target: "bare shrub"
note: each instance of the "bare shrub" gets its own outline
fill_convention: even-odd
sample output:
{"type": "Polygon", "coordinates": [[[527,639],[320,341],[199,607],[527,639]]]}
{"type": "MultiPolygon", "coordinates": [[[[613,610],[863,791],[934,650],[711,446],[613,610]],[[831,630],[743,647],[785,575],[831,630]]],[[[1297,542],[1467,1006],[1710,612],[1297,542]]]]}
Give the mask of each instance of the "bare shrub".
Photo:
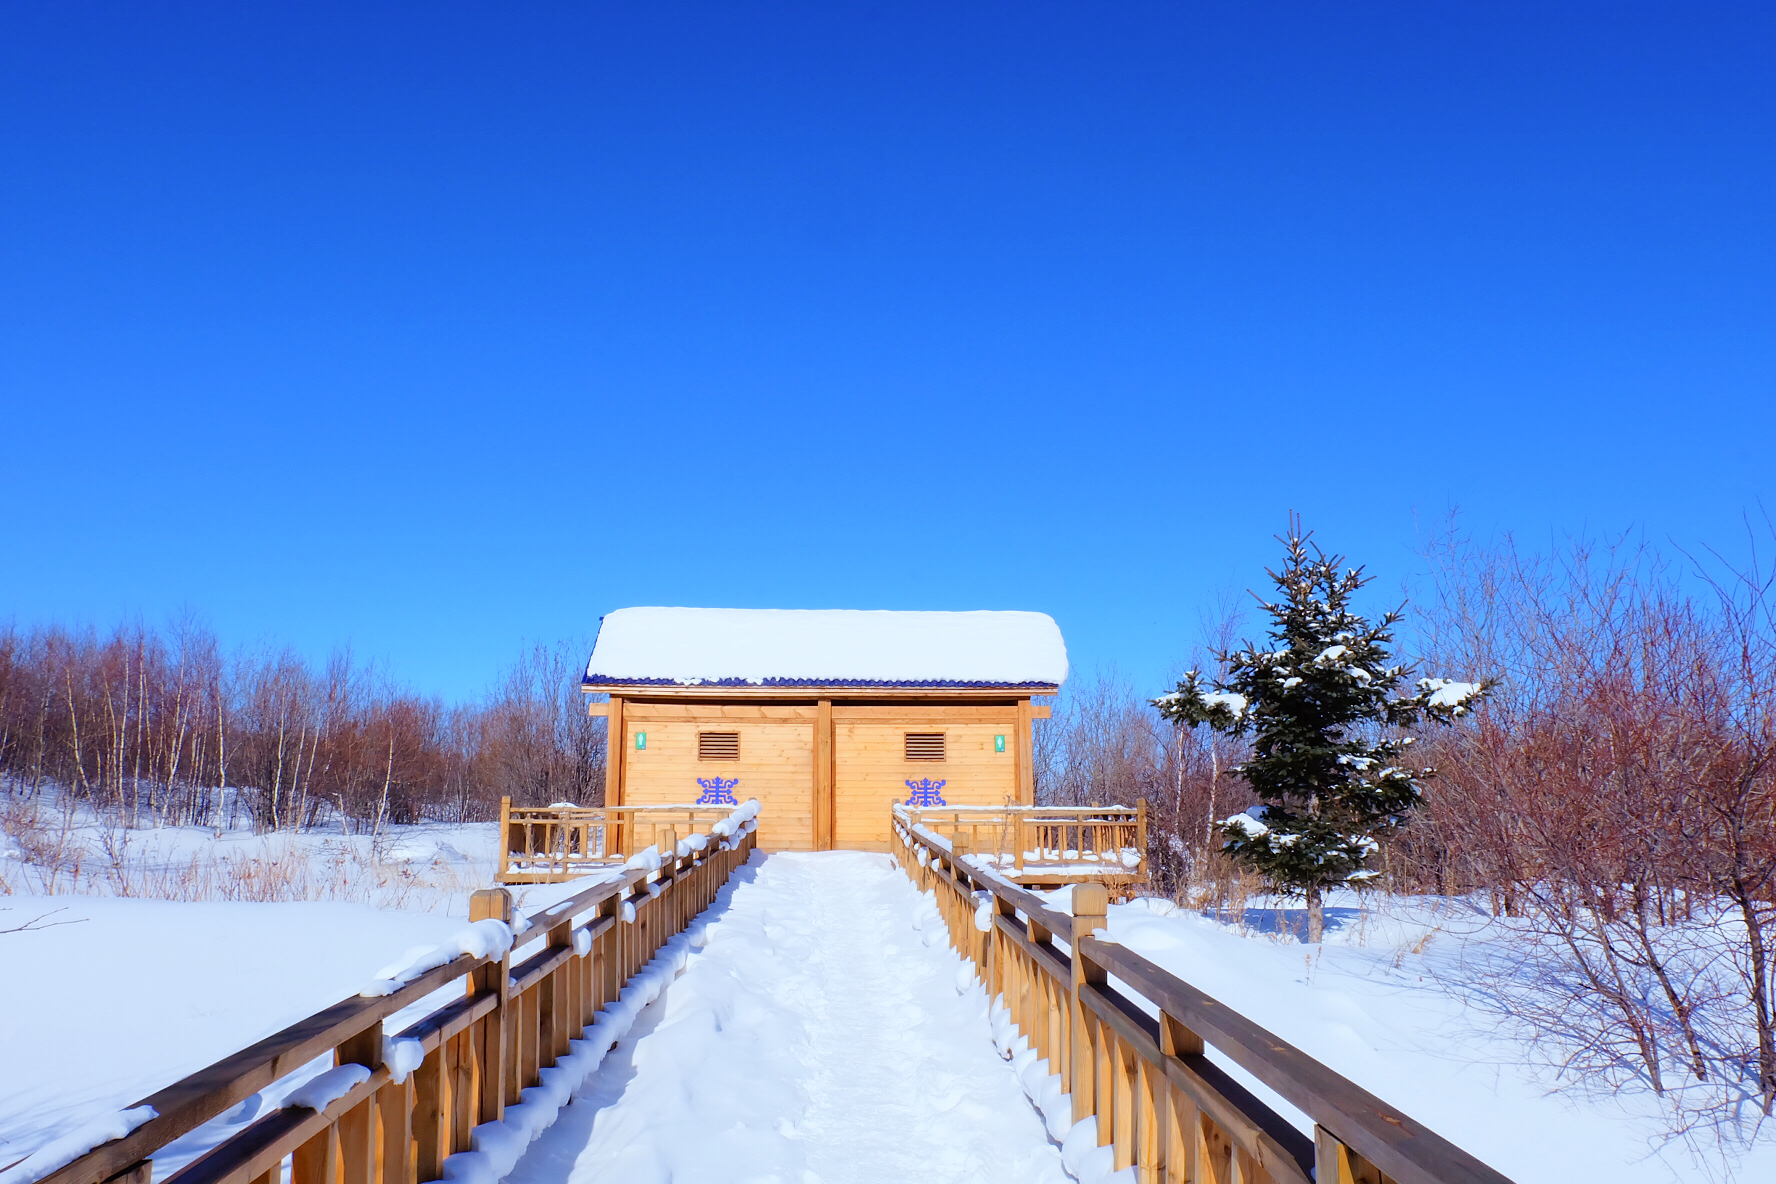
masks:
{"type": "Polygon", "coordinates": [[[1725,1113],[1747,1097],[1766,1115],[1776,1103],[1776,1033],[1772,1032],[1771,925],[1776,916],[1776,631],[1771,630],[1770,577],[1758,571],[1685,572],[1642,545],[1574,543],[1551,557],[1524,556],[1510,543],[1481,549],[1450,535],[1435,548],[1437,596],[1423,647],[1453,665],[1498,671],[1504,679],[1487,714],[1425,746],[1437,769],[1420,823],[1390,853],[1398,887],[1484,894],[1524,939],[1524,961],[1491,979],[1504,1010],[1558,1041],[1566,1068],[1593,1081],[1620,1083],[1633,1076],[1687,1110],[1725,1113]]]}

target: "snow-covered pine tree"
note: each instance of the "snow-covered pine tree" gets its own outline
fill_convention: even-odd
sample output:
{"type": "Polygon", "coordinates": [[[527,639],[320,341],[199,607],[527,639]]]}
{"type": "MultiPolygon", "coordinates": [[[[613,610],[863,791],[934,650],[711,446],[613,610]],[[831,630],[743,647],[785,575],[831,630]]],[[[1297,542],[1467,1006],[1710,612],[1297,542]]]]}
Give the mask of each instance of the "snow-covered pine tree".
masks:
{"type": "Polygon", "coordinates": [[[1449,724],[1487,696],[1492,683],[1418,677],[1390,653],[1399,609],[1372,623],[1350,610],[1350,600],[1369,580],[1360,568],[1341,570],[1344,557],[1323,554],[1293,517],[1286,539],[1287,562],[1280,571],[1267,571],[1280,594],[1273,602],[1257,597],[1271,620],[1269,649],[1255,646],[1214,654],[1226,672],[1207,685],[1200,670],[1190,670],[1173,693],[1152,701],[1167,719],[1190,726],[1205,724],[1223,733],[1252,736],[1252,757],[1229,771],[1247,782],[1263,804],[1217,823],[1226,851],[1282,896],[1306,897],[1310,943],[1322,940],[1324,891],[1339,886],[1359,886],[1379,873],[1368,864],[1382,834],[1400,825],[1420,799],[1419,783],[1434,771],[1410,768],[1406,756],[1414,740],[1404,732],[1427,721],[1449,724]],[[1407,682],[1413,693],[1396,693],[1407,682]]]}

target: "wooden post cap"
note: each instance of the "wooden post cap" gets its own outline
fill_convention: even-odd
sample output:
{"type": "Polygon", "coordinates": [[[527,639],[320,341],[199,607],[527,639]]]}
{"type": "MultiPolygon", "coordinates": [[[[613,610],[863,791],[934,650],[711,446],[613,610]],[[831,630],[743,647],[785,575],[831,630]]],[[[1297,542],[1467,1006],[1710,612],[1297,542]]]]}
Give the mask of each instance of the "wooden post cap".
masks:
{"type": "Polygon", "coordinates": [[[476,921],[487,919],[495,919],[509,924],[512,920],[513,904],[511,893],[503,888],[490,888],[476,891],[471,895],[469,907],[469,920],[476,921]]]}
{"type": "Polygon", "coordinates": [[[1108,892],[1105,884],[1094,882],[1085,882],[1074,885],[1071,894],[1071,914],[1076,917],[1103,917],[1107,914],[1108,892]]]}

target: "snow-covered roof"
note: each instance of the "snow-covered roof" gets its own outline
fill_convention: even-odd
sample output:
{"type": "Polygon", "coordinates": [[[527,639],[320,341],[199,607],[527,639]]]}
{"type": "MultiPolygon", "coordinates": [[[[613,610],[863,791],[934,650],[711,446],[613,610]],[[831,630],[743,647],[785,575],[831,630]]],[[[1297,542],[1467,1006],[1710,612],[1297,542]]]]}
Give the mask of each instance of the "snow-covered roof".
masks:
{"type": "Polygon", "coordinates": [[[616,610],[604,617],[585,676],[584,685],[868,686],[1037,688],[1058,686],[1068,674],[1065,646],[1056,623],[1046,614],[1020,611],[937,612],[933,611],[783,610],[639,607],[616,610]]]}

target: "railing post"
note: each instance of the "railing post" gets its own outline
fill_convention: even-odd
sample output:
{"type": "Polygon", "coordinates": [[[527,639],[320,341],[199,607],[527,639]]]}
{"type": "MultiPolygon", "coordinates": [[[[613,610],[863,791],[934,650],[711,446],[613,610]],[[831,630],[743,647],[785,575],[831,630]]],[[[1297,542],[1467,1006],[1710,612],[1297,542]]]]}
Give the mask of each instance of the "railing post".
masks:
{"type": "MultiPolygon", "coordinates": [[[[1196,1181],[1199,1177],[1203,1146],[1203,1133],[1200,1112],[1190,1097],[1166,1087],[1163,1069],[1158,1075],[1160,1086],[1155,1106],[1160,1158],[1170,1179],[1196,1181]]],[[[1159,1043],[1162,1056],[1179,1058],[1204,1055],[1205,1048],[1202,1036],[1163,1010],[1159,1014],[1159,1043]]]]}
{"type": "Polygon", "coordinates": [[[1324,1127],[1316,1123],[1314,1132],[1315,1176],[1317,1184],[1367,1184],[1371,1181],[1380,1181],[1388,1179],[1366,1159],[1350,1148],[1324,1127]]]}
{"type": "Polygon", "coordinates": [[[1137,802],[1137,813],[1136,824],[1137,832],[1135,845],[1141,861],[1140,866],[1144,866],[1147,860],[1148,842],[1148,803],[1146,797],[1140,797],[1137,802]]]}
{"type": "MultiPolygon", "coordinates": [[[[539,985],[539,1064],[549,1064],[568,1052],[570,1033],[569,1003],[572,995],[569,976],[577,969],[570,960],[549,973],[539,985]]],[[[547,946],[554,951],[572,946],[572,920],[570,916],[547,932],[547,946]]]]}
{"type": "MultiPolygon", "coordinates": [[[[479,1046],[476,1050],[480,1066],[479,1081],[480,1092],[477,1121],[483,1123],[502,1120],[504,1114],[509,1014],[510,950],[499,962],[483,965],[470,975],[469,991],[472,996],[496,995],[495,1010],[482,1020],[479,1046]]],[[[513,919],[512,894],[503,887],[476,891],[470,898],[470,921],[493,919],[510,925],[513,919]]]]}
{"type": "MultiPolygon", "coordinates": [[[[369,1184],[376,1179],[373,1100],[368,1097],[339,1117],[341,1184],[369,1184]]],[[[382,1065],[382,1025],[379,1021],[348,1039],[337,1047],[335,1055],[337,1065],[357,1064],[373,1070],[382,1065]]]]}
{"type": "Polygon", "coordinates": [[[621,921],[621,909],[624,892],[619,890],[602,902],[597,914],[601,919],[609,917],[613,923],[595,945],[593,956],[596,960],[594,971],[597,977],[594,1006],[589,1011],[594,1012],[607,1006],[618,998],[621,986],[620,970],[624,927],[621,921]]]}
{"type": "MultiPolygon", "coordinates": [[[[986,940],[985,947],[989,961],[986,988],[990,1000],[1004,995],[1006,1007],[1016,1016],[1017,1011],[1008,982],[1006,965],[1009,955],[996,920],[985,936],[986,940]]],[[[995,893],[993,897],[993,914],[1015,921],[1016,913],[1015,906],[995,893]]]]}
{"type": "MultiPolygon", "coordinates": [[[[1106,980],[1105,972],[1085,959],[1081,948],[1082,939],[1105,926],[1108,900],[1104,885],[1097,883],[1080,883],[1073,886],[1071,896],[1073,921],[1070,930],[1072,1041],[1071,1073],[1072,1116],[1075,1123],[1094,1113],[1097,1088],[1095,1069],[1095,1042],[1092,1024],[1081,998],[1081,987],[1102,985],[1106,980]]],[[[1108,1142],[1110,1134],[1107,1123],[1099,1123],[1099,1146],[1108,1142]]]]}
{"type": "Polygon", "coordinates": [[[511,800],[510,796],[502,796],[500,808],[500,822],[498,834],[499,852],[499,869],[497,879],[503,881],[510,872],[510,817],[511,800]]]}

